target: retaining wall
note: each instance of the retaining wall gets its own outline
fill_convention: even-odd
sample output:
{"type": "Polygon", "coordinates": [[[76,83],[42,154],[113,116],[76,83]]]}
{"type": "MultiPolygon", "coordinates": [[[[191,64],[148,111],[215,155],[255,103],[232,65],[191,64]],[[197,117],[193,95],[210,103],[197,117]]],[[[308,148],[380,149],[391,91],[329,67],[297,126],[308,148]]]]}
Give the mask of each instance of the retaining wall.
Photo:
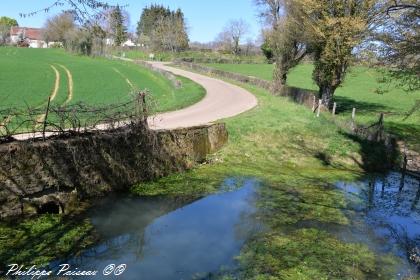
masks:
{"type": "Polygon", "coordinates": [[[57,212],[63,212],[68,213],[79,201],[102,195],[107,192],[118,190],[125,190],[136,183],[152,180],[172,173],[186,170],[203,161],[209,153],[213,153],[222,147],[227,141],[228,135],[224,124],[214,124],[204,126],[173,130],[151,131],[147,129],[128,127],[106,132],[98,132],[74,136],[67,138],[51,138],[44,141],[16,141],[0,145],[0,218],[45,212],[50,207],[57,207],[57,212]]]}

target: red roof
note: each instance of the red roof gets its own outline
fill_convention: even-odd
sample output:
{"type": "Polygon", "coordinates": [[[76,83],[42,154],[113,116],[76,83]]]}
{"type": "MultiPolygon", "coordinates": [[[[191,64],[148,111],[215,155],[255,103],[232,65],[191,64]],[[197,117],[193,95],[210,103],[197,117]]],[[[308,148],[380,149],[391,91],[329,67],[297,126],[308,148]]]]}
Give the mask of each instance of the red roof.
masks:
{"type": "Polygon", "coordinates": [[[17,26],[11,28],[11,36],[16,35],[20,34],[18,33],[23,33],[23,37],[26,39],[35,40],[42,40],[42,31],[44,31],[40,28],[36,28],[18,27],[17,26]]]}

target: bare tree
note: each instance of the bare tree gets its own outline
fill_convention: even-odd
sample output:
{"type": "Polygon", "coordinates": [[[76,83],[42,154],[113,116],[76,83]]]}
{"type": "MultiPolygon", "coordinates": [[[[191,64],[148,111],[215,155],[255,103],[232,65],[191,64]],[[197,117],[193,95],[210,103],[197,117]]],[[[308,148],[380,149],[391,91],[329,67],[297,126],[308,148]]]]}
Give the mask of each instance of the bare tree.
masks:
{"type": "Polygon", "coordinates": [[[226,26],[224,30],[224,33],[229,35],[231,37],[233,45],[232,47],[232,51],[235,55],[239,55],[241,50],[240,49],[240,45],[241,41],[245,35],[249,33],[250,28],[249,24],[242,19],[237,19],[239,20],[231,20],[226,26]]]}
{"type": "Polygon", "coordinates": [[[228,31],[221,31],[216,37],[214,41],[215,45],[216,50],[229,51],[229,53],[232,49],[232,39],[228,31]]]}
{"type": "Polygon", "coordinates": [[[23,12],[18,15],[24,18],[33,16],[42,12],[48,13],[52,9],[56,7],[71,7],[67,11],[73,14],[75,19],[81,23],[90,22],[102,14],[97,11],[111,9],[116,7],[111,5],[105,1],[97,0],[54,0],[49,6],[43,7],[38,10],[25,13],[23,12]]]}
{"type": "Polygon", "coordinates": [[[65,46],[66,42],[66,34],[74,30],[76,27],[73,14],[64,12],[51,18],[46,21],[44,28],[43,37],[46,42],[62,42],[65,46]]]}
{"type": "Polygon", "coordinates": [[[379,23],[373,33],[374,46],[376,50],[376,53],[380,53],[379,59],[384,65],[388,66],[387,73],[391,81],[397,82],[400,87],[407,91],[414,91],[420,89],[420,50],[420,27],[419,23],[420,19],[420,6],[419,1],[415,0],[397,1],[390,0],[384,3],[383,12],[378,15],[379,23]],[[376,44],[379,40],[380,44],[376,44]]]}
{"type": "Polygon", "coordinates": [[[305,56],[308,52],[308,47],[304,39],[304,35],[305,31],[300,23],[295,20],[295,14],[298,13],[298,8],[289,0],[255,0],[255,4],[260,8],[260,16],[267,28],[264,34],[265,44],[269,47],[275,63],[275,67],[273,75],[273,91],[278,93],[286,83],[288,71],[298,64],[305,56]]]}

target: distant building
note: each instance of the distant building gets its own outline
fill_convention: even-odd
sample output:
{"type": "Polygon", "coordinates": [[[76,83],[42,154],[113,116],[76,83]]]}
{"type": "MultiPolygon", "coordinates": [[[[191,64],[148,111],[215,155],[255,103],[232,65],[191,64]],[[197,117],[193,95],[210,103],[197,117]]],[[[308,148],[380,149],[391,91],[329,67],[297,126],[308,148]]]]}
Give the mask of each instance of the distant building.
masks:
{"type": "Polygon", "coordinates": [[[108,46],[113,46],[115,42],[113,38],[106,38],[105,40],[105,44],[108,46]]]}
{"type": "Polygon", "coordinates": [[[43,29],[39,28],[20,27],[14,26],[16,27],[11,27],[10,35],[11,43],[13,44],[17,44],[21,42],[25,42],[32,48],[48,48],[50,45],[58,43],[56,42],[50,42],[48,43],[43,40],[42,32],[43,34],[43,29]]]}
{"type": "Polygon", "coordinates": [[[122,46],[127,47],[133,47],[138,46],[137,44],[130,39],[129,39],[123,43],[122,46]]]}

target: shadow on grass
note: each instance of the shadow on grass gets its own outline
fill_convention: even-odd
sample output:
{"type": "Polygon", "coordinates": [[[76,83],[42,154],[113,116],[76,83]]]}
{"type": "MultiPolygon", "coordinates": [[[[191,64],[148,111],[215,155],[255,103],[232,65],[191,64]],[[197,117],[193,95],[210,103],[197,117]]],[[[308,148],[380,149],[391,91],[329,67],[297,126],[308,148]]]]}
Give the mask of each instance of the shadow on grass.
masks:
{"type": "Polygon", "coordinates": [[[339,114],[347,113],[351,113],[353,108],[356,108],[357,112],[360,113],[366,113],[383,112],[388,111],[391,109],[387,106],[386,106],[379,104],[367,102],[359,101],[346,97],[340,96],[335,96],[334,99],[337,104],[337,108],[336,113],[339,114]]]}
{"type": "Polygon", "coordinates": [[[396,147],[396,143],[391,143],[387,145],[383,142],[376,142],[367,140],[355,135],[345,132],[339,132],[344,136],[360,145],[360,149],[361,161],[351,156],[350,157],[358,166],[367,172],[385,172],[394,167],[397,160],[399,154],[396,147]]]}
{"type": "Polygon", "coordinates": [[[398,122],[400,123],[392,122],[386,122],[386,130],[397,137],[399,139],[405,139],[407,142],[412,143],[416,145],[420,148],[419,138],[420,132],[420,125],[411,123],[404,123],[398,122]]]}
{"type": "Polygon", "coordinates": [[[64,217],[57,215],[47,214],[31,219],[25,219],[17,221],[3,222],[0,225],[0,240],[2,241],[0,245],[0,270],[5,270],[8,263],[30,263],[34,265],[45,265],[50,261],[57,258],[63,257],[72,253],[76,253],[94,242],[95,237],[92,231],[92,226],[87,220],[80,216],[70,217],[64,217]],[[3,242],[3,239],[8,242],[3,242]]]}

